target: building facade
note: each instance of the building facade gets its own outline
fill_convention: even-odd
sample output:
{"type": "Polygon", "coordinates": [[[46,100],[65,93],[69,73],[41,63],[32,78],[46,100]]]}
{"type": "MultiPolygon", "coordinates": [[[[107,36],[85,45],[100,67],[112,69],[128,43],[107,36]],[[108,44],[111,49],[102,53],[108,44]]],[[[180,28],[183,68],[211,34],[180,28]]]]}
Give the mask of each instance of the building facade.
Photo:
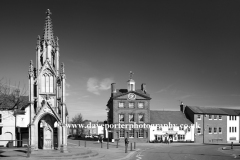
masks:
{"type": "Polygon", "coordinates": [[[141,86],[141,89],[135,89],[135,82],[132,78],[132,73],[130,73],[130,78],[127,82],[128,89],[116,89],[116,85],[114,82],[111,86],[111,96],[107,104],[108,109],[109,107],[108,118],[108,124],[110,124],[113,126],[109,130],[109,139],[118,140],[124,140],[124,138],[129,138],[130,141],[146,142],[149,141],[149,128],[142,126],[145,124],[150,124],[150,94],[147,93],[146,88],[146,84],[143,83],[141,86]]]}
{"type": "Polygon", "coordinates": [[[151,118],[150,120],[151,124],[150,131],[150,142],[166,142],[166,140],[170,140],[173,142],[194,142],[194,127],[193,123],[189,121],[181,111],[167,111],[151,110],[150,113],[151,118]]]}
{"type": "Polygon", "coordinates": [[[33,150],[44,149],[61,149],[62,152],[66,151],[67,139],[67,131],[66,127],[67,113],[67,107],[65,101],[65,84],[66,79],[64,67],[64,64],[62,63],[60,68],[59,59],[59,51],[58,38],[53,36],[52,20],[50,19],[51,12],[47,9],[45,22],[44,31],[42,38],[38,35],[36,50],[36,68],[33,67],[32,61],[30,61],[29,72],[29,92],[30,112],[29,117],[30,121],[29,134],[29,142],[33,150]]]}
{"type": "Polygon", "coordinates": [[[236,111],[238,110],[233,109],[217,108],[203,107],[191,106],[187,106],[181,105],[182,112],[185,113],[186,117],[193,123],[198,125],[198,127],[195,127],[195,142],[200,143],[231,143],[231,142],[235,143],[239,143],[239,115],[236,111]]]}

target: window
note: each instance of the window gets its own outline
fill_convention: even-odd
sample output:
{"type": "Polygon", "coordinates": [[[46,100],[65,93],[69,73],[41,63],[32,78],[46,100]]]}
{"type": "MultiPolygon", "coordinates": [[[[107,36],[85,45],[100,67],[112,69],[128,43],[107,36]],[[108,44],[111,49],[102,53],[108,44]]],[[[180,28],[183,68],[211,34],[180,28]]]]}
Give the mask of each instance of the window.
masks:
{"type": "Polygon", "coordinates": [[[168,130],[171,131],[173,130],[173,127],[169,127],[168,130]]]}
{"type": "Polygon", "coordinates": [[[220,114],[219,116],[219,120],[222,120],[222,116],[220,114]]]}
{"type": "Polygon", "coordinates": [[[200,120],[201,120],[201,115],[197,115],[197,119],[200,120]]]}
{"type": "Polygon", "coordinates": [[[119,108],[124,108],[124,102],[119,102],[119,108]]]}
{"type": "Polygon", "coordinates": [[[139,102],[138,104],[138,108],[144,108],[144,102],[139,102]]]}
{"type": "Polygon", "coordinates": [[[231,127],[229,127],[229,132],[231,132],[231,127]]]}
{"type": "Polygon", "coordinates": [[[212,134],[212,127],[209,127],[209,134],[212,134]]]}
{"type": "Polygon", "coordinates": [[[178,140],[180,141],[184,141],[185,139],[185,135],[178,135],[178,140]]]}
{"type": "Polygon", "coordinates": [[[139,129],[139,137],[143,138],[144,136],[144,129],[139,129]]]}
{"type": "Polygon", "coordinates": [[[0,135],[2,135],[2,127],[0,127],[0,135]]]}
{"type": "Polygon", "coordinates": [[[235,132],[237,132],[236,126],[235,128],[235,132]]]}
{"type": "Polygon", "coordinates": [[[53,93],[54,91],[54,78],[52,74],[51,75],[50,71],[48,71],[42,75],[41,84],[42,89],[41,91],[45,93],[53,93]]]}
{"type": "Polygon", "coordinates": [[[222,128],[220,126],[219,128],[219,134],[223,133],[222,132],[222,128]]]}
{"type": "Polygon", "coordinates": [[[234,132],[234,127],[232,127],[232,132],[234,132]]]}
{"type": "Polygon", "coordinates": [[[119,138],[124,138],[125,136],[125,130],[124,129],[120,129],[120,133],[119,138]]]}
{"type": "Polygon", "coordinates": [[[124,122],[124,114],[119,114],[119,122],[124,122]]]}
{"type": "Polygon", "coordinates": [[[209,120],[212,120],[212,115],[209,115],[209,120]]]}
{"type": "Polygon", "coordinates": [[[184,130],[184,127],[183,126],[179,126],[179,130],[184,130]]]}
{"type": "Polygon", "coordinates": [[[231,116],[229,116],[229,120],[231,120],[231,116]]]}
{"type": "Polygon", "coordinates": [[[138,116],[139,120],[139,122],[144,122],[144,115],[143,114],[139,114],[139,118],[138,116]]]}
{"type": "Polygon", "coordinates": [[[134,129],[131,129],[129,132],[129,138],[133,138],[134,136],[134,129]]]}
{"type": "Polygon", "coordinates": [[[134,114],[129,114],[129,122],[134,122],[134,114]]]}
{"type": "Polygon", "coordinates": [[[162,127],[157,126],[157,130],[160,131],[162,131],[162,127]]]}
{"type": "Polygon", "coordinates": [[[217,115],[214,115],[214,120],[217,120],[217,115]]]}
{"type": "Polygon", "coordinates": [[[197,133],[200,134],[201,132],[201,128],[197,128],[197,133]]]}
{"type": "Polygon", "coordinates": [[[214,128],[214,134],[218,133],[217,132],[217,128],[215,126],[214,128]]]}
{"type": "Polygon", "coordinates": [[[0,114],[0,123],[2,123],[2,114],[0,114]]]}
{"type": "Polygon", "coordinates": [[[134,102],[129,102],[129,108],[134,108],[134,102]]]}

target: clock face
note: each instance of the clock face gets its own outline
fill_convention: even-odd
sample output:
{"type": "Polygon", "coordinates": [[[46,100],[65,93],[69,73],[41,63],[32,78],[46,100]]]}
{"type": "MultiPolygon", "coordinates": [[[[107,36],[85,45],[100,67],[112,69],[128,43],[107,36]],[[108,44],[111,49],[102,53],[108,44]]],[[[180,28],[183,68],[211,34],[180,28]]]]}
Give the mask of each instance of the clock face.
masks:
{"type": "Polygon", "coordinates": [[[128,95],[128,99],[133,100],[136,98],[136,95],[132,93],[129,93],[128,95]]]}

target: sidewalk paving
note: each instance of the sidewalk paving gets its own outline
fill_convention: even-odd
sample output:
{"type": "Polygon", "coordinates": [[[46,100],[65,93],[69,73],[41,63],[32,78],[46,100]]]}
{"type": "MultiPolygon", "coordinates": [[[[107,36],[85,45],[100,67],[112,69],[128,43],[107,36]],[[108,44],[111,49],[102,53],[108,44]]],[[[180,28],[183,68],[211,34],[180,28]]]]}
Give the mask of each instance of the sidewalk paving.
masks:
{"type": "Polygon", "coordinates": [[[233,149],[231,149],[231,146],[224,146],[226,147],[222,147],[218,148],[218,152],[219,150],[220,152],[234,156],[235,158],[240,157],[240,146],[233,146],[233,149]]]}
{"type": "Polygon", "coordinates": [[[138,150],[136,150],[130,151],[130,148],[128,148],[128,153],[125,153],[125,150],[123,146],[119,146],[117,149],[115,145],[109,145],[109,149],[106,148],[106,144],[104,142],[104,148],[101,148],[101,144],[96,142],[95,144],[86,147],[82,146],[79,146],[71,144],[68,147],[68,153],[62,153],[61,154],[59,150],[41,150],[35,151],[34,150],[32,154],[30,154],[30,158],[27,158],[27,148],[0,148],[0,159],[3,158],[7,160],[16,160],[16,158],[19,160],[25,160],[30,159],[34,160],[45,159],[57,160],[62,159],[81,159],[92,160],[96,159],[101,160],[122,160],[127,159],[134,155],[138,150]]]}

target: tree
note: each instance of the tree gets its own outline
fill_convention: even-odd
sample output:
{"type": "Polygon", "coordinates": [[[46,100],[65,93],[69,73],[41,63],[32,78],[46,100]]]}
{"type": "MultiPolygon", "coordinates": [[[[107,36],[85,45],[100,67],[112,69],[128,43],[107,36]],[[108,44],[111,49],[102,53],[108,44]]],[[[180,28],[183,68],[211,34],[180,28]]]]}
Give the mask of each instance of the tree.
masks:
{"type": "Polygon", "coordinates": [[[19,108],[27,104],[28,102],[29,101],[27,96],[25,96],[27,91],[24,86],[21,90],[20,87],[20,82],[18,85],[14,85],[14,86],[10,84],[10,80],[9,83],[5,82],[4,84],[3,79],[3,77],[0,81],[0,104],[1,108],[8,109],[21,109],[19,108]]]}
{"type": "Polygon", "coordinates": [[[20,87],[20,83],[17,84],[19,85],[11,85],[10,80],[8,83],[7,80],[4,84],[4,78],[0,79],[0,109],[7,111],[2,114],[2,119],[8,120],[6,119],[11,119],[18,113],[24,113],[24,110],[19,110],[23,107],[27,106],[29,103],[29,101],[28,96],[25,96],[27,91],[24,86],[21,90],[20,87]],[[13,112],[15,114],[10,114],[13,112]]]}
{"type": "Polygon", "coordinates": [[[83,117],[81,113],[79,113],[73,117],[71,123],[72,124],[77,124],[77,130],[76,135],[80,135],[84,132],[84,128],[79,128],[79,124],[83,124],[83,120],[84,122],[83,117]]]}

